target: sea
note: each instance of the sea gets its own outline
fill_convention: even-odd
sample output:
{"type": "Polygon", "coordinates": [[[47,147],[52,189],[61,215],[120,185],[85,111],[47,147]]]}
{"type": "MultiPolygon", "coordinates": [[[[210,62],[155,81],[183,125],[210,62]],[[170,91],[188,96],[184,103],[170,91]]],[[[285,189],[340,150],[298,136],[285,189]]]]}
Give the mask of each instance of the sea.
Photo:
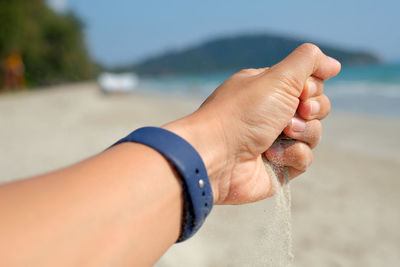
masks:
{"type": "MultiPolygon", "coordinates": [[[[400,64],[382,64],[379,65],[343,66],[339,75],[326,82],[324,93],[327,94],[331,101],[333,113],[348,112],[374,116],[377,117],[400,118],[400,64]]],[[[205,98],[221,84],[225,80],[231,76],[234,72],[221,72],[219,73],[208,73],[184,75],[173,75],[154,78],[141,78],[139,87],[141,91],[160,94],[164,94],[188,97],[194,96],[205,98]]]]}

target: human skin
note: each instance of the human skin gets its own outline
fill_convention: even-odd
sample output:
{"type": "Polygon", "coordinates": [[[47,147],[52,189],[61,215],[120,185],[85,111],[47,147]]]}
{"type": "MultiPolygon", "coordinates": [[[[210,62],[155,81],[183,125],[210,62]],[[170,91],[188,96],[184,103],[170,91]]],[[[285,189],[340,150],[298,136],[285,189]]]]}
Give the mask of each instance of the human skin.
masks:
{"type": "Polygon", "coordinates": [[[327,116],[330,111],[330,102],[326,95],[322,94],[323,81],[334,76],[339,72],[341,67],[339,62],[323,54],[319,48],[311,44],[304,44],[297,49],[284,60],[271,68],[244,70],[234,75],[217,88],[205,102],[198,111],[165,127],[176,132],[190,142],[200,152],[206,165],[212,184],[216,204],[240,204],[260,200],[272,195],[271,180],[264,167],[261,155],[267,150],[266,156],[270,161],[281,163],[288,167],[291,179],[304,172],[312,161],[312,149],[318,142],[321,136],[321,124],[319,120],[327,116]],[[283,156],[276,155],[279,149],[272,145],[282,131],[288,136],[300,140],[283,151],[283,156]],[[293,131],[301,119],[305,119],[308,126],[302,133],[293,131]]]}
{"type": "MultiPolygon", "coordinates": [[[[182,191],[179,175],[171,165],[161,154],[146,146],[134,143],[123,143],[75,165],[47,174],[0,186],[0,266],[151,266],[174,244],[180,234],[183,203],[182,191]]],[[[264,152],[269,160],[287,166],[292,179],[305,171],[312,160],[312,148],[316,146],[321,136],[321,120],[330,112],[329,98],[322,94],[323,81],[339,73],[340,64],[335,60],[326,56],[314,45],[306,44],[297,49],[283,61],[270,68],[244,70],[234,75],[220,86],[203,104],[197,111],[176,121],[168,123],[163,127],[183,137],[196,148],[205,163],[212,187],[215,204],[240,204],[260,200],[273,194],[270,178],[264,168],[261,157],[264,152]],[[287,147],[271,146],[282,131],[298,141],[287,147]]]]}

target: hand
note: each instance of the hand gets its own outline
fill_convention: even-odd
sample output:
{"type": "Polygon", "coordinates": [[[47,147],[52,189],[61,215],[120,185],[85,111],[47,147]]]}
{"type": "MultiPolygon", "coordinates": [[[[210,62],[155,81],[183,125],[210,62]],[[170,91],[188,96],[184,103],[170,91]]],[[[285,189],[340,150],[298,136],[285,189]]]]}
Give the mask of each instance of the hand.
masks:
{"type": "MultiPolygon", "coordinates": [[[[297,114],[292,118],[287,127],[283,131],[285,135],[297,141],[280,143],[276,141],[265,153],[268,160],[280,166],[284,166],[288,167],[290,179],[296,177],[306,171],[307,167],[310,166],[313,159],[313,154],[311,150],[318,144],[322,136],[322,126],[320,121],[328,115],[330,111],[330,100],[322,93],[324,85],[324,81],[314,77],[307,78],[307,80],[300,98],[301,101],[297,110],[297,114]]],[[[282,182],[284,177],[279,177],[282,182]]]]}
{"type": "Polygon", "coordinates": [[[216,89],[197,111],[186,117],[166,125],[165,128],[179,134],[193,145],[201,155],[205,163],[213,189],[215,204],[239,204],[261,200],[273,194],[271,180],[264,167],[261,155],[267,151],[266,155],[270,160],[280,162],[289,167],[291,177],[295,177],[305,170],[311,162],[312,156],[311,148],[315,146],[320,138],[321,132],[321,126],[318,120],[324,118],[329,112],[330,107],[328,98],[322,94],[323,81],[336,75],[340,70],[340,63],[322,53],[319,48],[311,44],[303,44],[281,62],[270,68],[243,70],[235,74],[216,89]],[[271,145],[282,132],[300,141],[282,150],[271,145]],[[297,110],[298,116],[294,116],[297,110]],[[299,127],[304,129],[299,131],[299,127]]]}

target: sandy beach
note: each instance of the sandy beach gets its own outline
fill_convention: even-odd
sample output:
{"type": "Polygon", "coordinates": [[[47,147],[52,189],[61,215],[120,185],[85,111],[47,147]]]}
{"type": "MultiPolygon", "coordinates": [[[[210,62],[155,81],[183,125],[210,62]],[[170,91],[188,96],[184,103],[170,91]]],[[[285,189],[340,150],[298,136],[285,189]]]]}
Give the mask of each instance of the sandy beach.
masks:
{"type": "MultiPolygon", "coordinates": [[[[292,182],[292,207],[295,266],[364,266],[400,266],[400,232],[398,228],[400,223],[400,120],[371,117],[334,112],[324,123],[324,135],[320,145],[316,150],[314,162],[308,172],[292,182]]],[[[5,182],[49,171],[78,161],[102,151],[118,139],[140,126],[159,125],[182,116],[196,109],[203,102],[201,98],[170,97],[152,94],[136,93],[129,95],[103,95],[94,83],[87,83],[33,91],[0,95],[0,182],[5,182]]],[[[260,266],[266,251],[260,241],[264,240],[263,232],[268,215],[265,211],[272,201],[266,200],[258,203],[241,206],[216,206],[205,225],[194,238],[182,244],[175,245],[158,263],[158,267],[183,266],[201,267],[222,266],[260,266]]]]}

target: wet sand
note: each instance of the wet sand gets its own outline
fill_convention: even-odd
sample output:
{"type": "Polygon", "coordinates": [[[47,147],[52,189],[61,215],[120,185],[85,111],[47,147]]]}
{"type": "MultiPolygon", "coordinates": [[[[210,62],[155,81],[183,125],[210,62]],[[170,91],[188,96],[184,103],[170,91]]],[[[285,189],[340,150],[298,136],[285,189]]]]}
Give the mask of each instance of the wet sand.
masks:
{"type": "MultiPolygon", "coordinates": [[[[357,115],[335,113],[324,122],[324,138],[316,150],[314,163],[308,172],[292,182],[293,232],[295,256],[295,266],[400,266],[400,233],[398,229],[400,221],[400,120],[373,118],[357,115]]],[[[203,101],[198,98],[174,98],[151,94],[135,93],[128,96],[116,95],[104,96],[93,83],[57,87],[53,90],[44,90],[0,95],[0,181],[4,182],[49,171],[78,161],[101,151],[118,139],[138,127],[148,125],[160,125],[193,111],[203,101]]],[[[273,201],[266,200],[258,203],[241,206],[227,206],[215,207],[206,224],[194,238],[182,244],[175,245],[158,263],[158,267],[181,266],[258,266],[265,260],[268,253],[262,243],[269,207],[273,201]]]]}

